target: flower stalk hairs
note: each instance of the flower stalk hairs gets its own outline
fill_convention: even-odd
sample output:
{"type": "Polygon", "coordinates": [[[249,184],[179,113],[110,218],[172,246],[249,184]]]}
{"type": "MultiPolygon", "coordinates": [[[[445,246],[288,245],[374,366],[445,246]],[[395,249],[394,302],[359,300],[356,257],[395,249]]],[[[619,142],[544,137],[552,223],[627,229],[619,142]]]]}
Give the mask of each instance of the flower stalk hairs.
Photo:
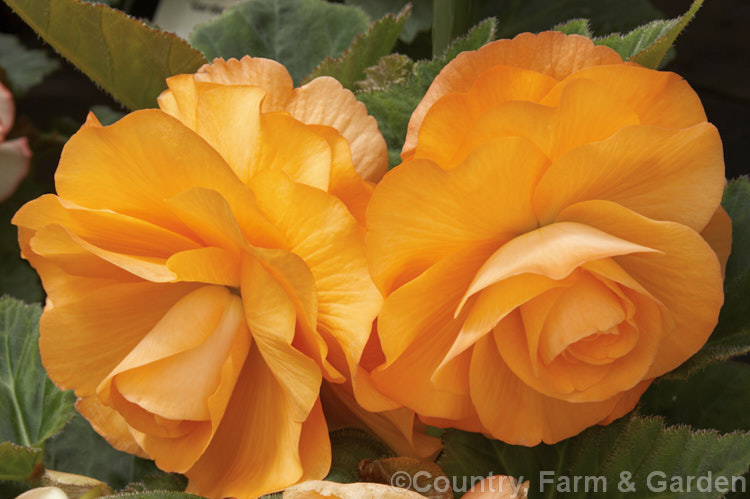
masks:
{"type": "Polygon", "coordinates": [[[371,372],[371,382],[388,397],[412,409],[428,424],[485,433],[505,442],[530,446],[561,441],[597,423],[605,424],[631,410],[652,380],[682,364],[704,344],[715,326],[723,299],[722,270],[730,249],[730,219],[719,206],[725,182],[722,146],[716,127],[708,123],[697,95],[680,76],[624,62],[616,52],[580,36],[546,32],[493,42],[476,51],[462,53],[441,70],[411,118],[400,164],[376,188],[367,212],[368,252],[373,279],[386,298],[377,326],[385,360],[371,372]]]}
{"type": "Polygon", "coordinates": [[[254,497],[282,489],[304,479],[323,479],[330,465],[330,441],[319,395],[322,381],[342,385],[356,369],[383,299],[368,275],[362,219],[373,185],[387,167],[387,151],[375,121],[353,95],[332,78],[321,78],[294,90],[288,72],[275,61],[247,58],[240,60],[217,60],[194,75],[173,76],[159,99],[160,110],[137,111],[103,128],[92,116],[65,146],[55,177],[57,195],[45,195],[26,204],[14,217],[23,254],[40,274],[49,299],[41,320],[40,352],[49,376],[60,388],[76,390],[78,410],[118,449],[153,459],[160,468],[188,475],[190,491],[213,497],[254,497]]]}

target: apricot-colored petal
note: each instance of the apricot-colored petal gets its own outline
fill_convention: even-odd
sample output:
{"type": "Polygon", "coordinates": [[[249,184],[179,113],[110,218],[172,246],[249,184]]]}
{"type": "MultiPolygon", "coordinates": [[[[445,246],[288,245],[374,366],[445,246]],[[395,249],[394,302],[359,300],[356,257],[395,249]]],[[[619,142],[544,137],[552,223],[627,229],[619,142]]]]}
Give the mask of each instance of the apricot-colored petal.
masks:
{"type": "Polygon", "coordinates": [[[257,148],[262,144],[260,140],[260,115],[261,103],[266,94],[262,88],[236,85],[234,86],[220,86],[201,93],[197,102],[197,120],[195,128],[198,134],[220,153],[242,182],[246,182],[252,173],[253,163],[257,148]]]}
{"type": "Polygon", "coordinates": [[[306,356],[292,345],[294,339],[296,319],[296,306],[282,285],[254,257],[246,256],[242,262],[242,297],[245,313],[245,318],[259,351],[263,357],[265,363],[272,372],[288,401],[288,409],[296,421],[301,422],[305,420],[318,397],[321,380],[321,371],[314,360],[306,356]]]}
{"type": "Polygon", "coordinates": [[[255,497],[280,490],[297,482],[304,475],[299,453],[302,423],[295,420],[293,411],[283,389],[257,348],[253,345],[242,370],[221,423],[210,444],[195,465],[185,473],[189,479],[187,492],[200,494],[211,497],[255,497]]]}
{"type": "Polygon", "coordinates": [[[240,284],[240,261],[231,253],[221,248],[215,247],[206,247],[193,250],[189,250],[174,254],[166,262],[166,266],[176,277],[177,281],[198,282],[228,286],[237,288],[240,284]]]}
{"type": "Polygon", "coordinates": [[[610,256],[644,252],[653,252],[657,250],[618,238],[595,228],[577,223],[554,223],[516,237],[498,249],[480,268],[461,302],[460,308],[474,294],[494,284],[510,277],[525,273],[539,274],[554,279],[563,279],[585,262],[610,256]]]}
{"type": "Polygon", "coordinates": [[[38,255],[45,257],[72,271],[80,269],[95,259],[87,258],[87,253],[101,260],[88,269],[90,275],[112,276],[105,262],[143,279],[154,282],[173,282],[176,276],[166,268],[165,259],[156,257],[144,257],[108,251],[88,243],[82,239],[72,234],[61,225],[52,224],[43,227],[31,238],[30,243],[31,250],[38,255]]]}
{"type": "Polygon", "coordinates": [[[725,182],[723,155],[720,138],[714,126],[703,122],[691,128],[680,130],[668,130],[643,126],[627,127],[605,141],[585,145],[570,152],[552,164],[540,181],[534,196],[534,208],[542,223],[550,223],[562,209],[577,202],[592,199],[614,201],[649,218],[679,222],[699,231],[705,227],[720,202],[725,182]]]}
{"type": "Polygon", "coordinates": [[[614,409],[617,399],[586,403],[573,403],[549,397],[524,384],[507,366],[498,352],[494,338],[486,335],[474,346],[471,364],[470,383],[472,400],[481,421],[493,437],[513,445],[535,446],[541,442],[552,444],[576,434],[604,419],[614,409]]]}
{"type": "Polygon", "coordinates": [[[378,333],[387,362],[373,371],[371,377],[374,385],[388,397],[415,410],[421,415],[451,419],[466,417],[469,410],[464,396],[435,385],[432,380],[433,375],[454,342],[465,317],[453,318],[453,312],[472,275],[486,258],[492,248],[486,246],[478,248],[470,248],[446,258],[394,292],[388,297],[378,320],[378,333]],[[409,379],[409,383],[404,383],[403,379],[409,379]]]}
{"type": "Polygon", "coordinates": [[[719,206],[707,224],[700,233],[704,240],[709,244],[716,254],[721,265],[722,275],[724,275],[727,261],[731,252],[732,240],[732,220],[723,208],[719,206]]]}
{"type": "Polygon", "coordinates": [[[431,265],[448,255],[465,247],[492,241],[498,246],[511,237],[535,228],[537,223],[530,209],[530,199],[533,189],[546,163],[546,158],[536,147],[525,139],[513,138],[502,138],[484,144],[471,154],[461,165],[450,171],[444,171],[428,161],[415,160],[391,171],[375,189],[368,211],[368,253],[374,281],[385,294],[418,275],[431,265]]]}
{"type": "Polygon", "coordinates": [[[589,67],[572,74],[568,79],[563,81],[540,102],[547,105],[556,105],[566,86],[576,79],[583,79],[599,83],[608,89],[612,96],[621,100],[637,113],[642,124],[665,128],[679,129],[690,127],[707,120],[700,100],[696,93],[682,77],[673,73],[648,69],[634,64],[618,64],[612,65],[589,67]]]}
{"type": "Polygon", "coordinates": [[[279,113],[261,115],[261,130],[260,139],[256,146],[256,171],[263,170],[283,171],[293,180],[325,191],[329,190],[331,168],[332,152],[325,138],[316,133],[314,129],[287,115],[279,113]]]}
{"type": "Polygon", "coordinates": [[[178,252],[200,248],[198,243],[181,235],[141,220],[107,210],[92,210],[81,207],[51,194],[47,194],[25,204],[13,217],[12,223],[20,227],[25,227],[37,231],[50,224],[59,224],[75,235],[93,245],[109,251],[134,255],[166,258],[178,252]]]}
{"type": "MultiPolygon", "coordinates": [[[[364,232],[343,203],[329,194],[305,185],[293,182],[279,172],[265,172],[253,179],[252,185],[257,194],[260,207],[268,218],[281,230],[290,250],[304,261],[314,278],[318,304],[317,329],[333,351],[336,343],[345,357],[350,373],[354,372],[382,302],[382,297],[372,282],[367,266],[364,243],[364,232]]],[[[346,366],[336,366],[340,371],[346,366]]]]}
{"type": "Polygon", "coordinates": [[[56,301],[53,308],[45,310],[40,323],[40,346],[43,363],[50,377],[62,389],[75,388],[78,397],[86,397],[93,394],[97,386],[128,353],[137,345],[172,306],[195,286],[190,284],[155,284],[147,282],[117,284],[89,289],[81,288],[65,302],[56,301]]]}
{"type": "MultiPolygon", "coordinates": [[[[470,150],[494,135],[487,133],[486,127],[476,123],[487,113],[512,103],[520,105],[523,100],[526,105],[540,100],[557,82],[554,78],[529,70],[506,66],[495,66],[481,73],[468,92],[446,95],[432,105],[424,118],[419,130],[419,140],[413,157],[431,159],[444,168],[455,166],[466,154],[456,156],[459,149],[470,150]],[[461,144],[468,141],[472,142],[474,146],[460,148],[461,144]],[[475,138],[476,134],[483,135],[482,139],[475,138]]],[[[525,124],[536,117],[534,113],[529,116],[511,110],[514,119],[508,119],[508,128],[532,128],[525,124]],[[515,121],[520,119],[524,121],[520,124],[515,121]]],[[[541,130],[546,131],[548,122],[538,118],[535,122],[541,130]]],[[[489,127],[496,131],[499,127],[493,119],[489,127]]],[[[511,132],[501,135],[516,135],[511,132]]]]}
{"type": "Polygon", "coordinates": [[[224,85],[250,85],[259,87],[265,90],[267,95],[263,102],[263,112],[272,112],[284,110],[292,94],[293,82],[289,74],[283,65],[273,60],[257,57],[244,56],[239,60],[233,58],[226,60],[219,58],[215,59],[210,63],[202,66],[194,76],[195,81],[216,83],[224,85]]]}
{"type": "MultiPolygon", "coordinates": [[[[219,191],[236,210],[238,219],[244,224],[245,211],[252,211],[252,193],[239,180],[220,155],[194,133],[175,119],[158,110],[141,110],[130,114],[108,127],[85,127],[73,135],[64,148],[55,178],[58,194],[62,198],[89,209],[106,209],[146,221],[184,235],[191,236],[193,231],[164,207],[164,200],[196,186],[219,191]]],[[[252,225],[248,222],[248,230],[253,230],[252,225]]]]}
{"type": "Polygon", "coordinates": [[[325,480],[312,480],[303,482],[287,489],[283,492],[282,499],[357,499],[361,498],[376,499],[420,499],[424,496],[413,491],[384,484],[378,483],[362,482],[341,484],[325,480]]]}
{"type": "Polygon", "coordinates": [[[299,450],[301,465],[304,472],[299,481],[312,480],[319,480],[324,478],[330,470],[331,462],[331,445],[328,428],[320,400],[314,405],[307,420],[303,423],[300,437],[299,450]]]}
{"type": "Polygon", "coordinates": [[[586,67],[621,63],[622,59],[615,51],[603,46],[595,46],[588,38],[575,35],[565,35],[559,32],[549,31],[538,34],[523,33],[510,40],[500,40],[490,43],[475,51],[462,52],[447,65],[435,79],[410,119],[407,135],[401,157],[407,158],[416,145],[418,132],[425,115],[432,105],[442,97],[450,93],[465,92],[473,85],[478,76],[492,66],[502,65],[532,70],[560,80],[586,67]]]}
{"type": "Polygon", "coordinates": [[[631,389],[621,394],[617,404],[610,414],[598,424],[603,425],[607,425],[615,420],[624,416],[634,409],[643,394],[653,381],[653,379],[649,379],[641,382],[631,389]]]}
{"type": "MultiPolygon", "coordinates": [[[[20,183],[28,172],[31,154],[26,138],[20,138],[0,143],[0,202],[4,201],[14,193],[20,183]]],[[[2,125],[0,122],[0,130],[2,130],[2,125]]]]}
{"type": "Polygon", "coordinates": [[[365,105],[357,100],[353,93],[346,89],[334,78],[326,77],[319,77],[307,84],[294,90],[291,98],[285,108],[293,117],[307,124],[327,125],[333,127],[349,142],[354,168],[366,181],[378,182],[388,169],[388,156],[386,144],[379,130],[375,118],[368,114],[365,105]]]}
{"type": "Polygon", "coordinates": [[[654,248],[658,253],[640,253],[615,257],[617,263],[656,298],[671,314],[675,326],[664,332],[659,351],[648,375],[651,379],[675,368],[701,348],[715,327],[723,298],[721,268],[717,257],[709,245],[693,230],[681,224],[651,220],[612,202],[604,201],[587,201],[566,208],[560,215],[558,219],[586,224],[627,240],[654,248]]]}
{"type": "Polygon", "coordinates": [[[196,130],[197,120],[197,114],[198,94],[193,76],[189,74],[181,74],[167,78],[166,82],[168,87],[157,99],[160,108],[164,111],[180,121],[186,126],[192,130],[196,130]]]}
{"type": "Polygon", "coordinates": [[[148,456],[138,444],[130,432],[127,424],[120,414],[113,409],[101,403],[96,395],[77,399],[75,406],[77,410],[92,426],[94,430],[107,440],[108,443],[118,450],[132,454],[142,458],[148,459],[148,456]]]}
{"type": "Polygon", "coordinates": [[[314,125],[313,129],[326,139],[331,150],[330,183],[328,191],[342,201],[346,205],[353,216],[361,225],[365,226],[365,212],[373,191],[373,185],[362,178],[353,167],[349,143],[333,127],[314,125]]]}

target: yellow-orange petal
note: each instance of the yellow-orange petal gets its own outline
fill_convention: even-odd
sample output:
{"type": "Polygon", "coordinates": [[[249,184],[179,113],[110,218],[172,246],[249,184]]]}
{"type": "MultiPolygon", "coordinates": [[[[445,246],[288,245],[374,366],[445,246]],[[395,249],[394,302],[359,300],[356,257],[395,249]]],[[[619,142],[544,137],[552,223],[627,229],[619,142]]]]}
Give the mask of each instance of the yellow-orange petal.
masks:
{"type": "Polygon", "coordinates": [[[378,182],[388,169],[388,156],[386,144],[379,130],[375,118],[369,115],[364,104],[358,101],[352,92],[346,89],[334,78],[326,77],[319,77],[307,84],[294,90],[290,99],[285,108],[294,118],[308,124],[324,125],[333,127],[349,142],[354,168],[366,181],[378,182]]]}
{"type": "Polygon", "coordinates": [[[612,96],[624,102],[637,113],[642,124],[665,128],[677,129],[690,127],[707,120],[700,99],[687,82],[680,76],[673,73],[648,69],[635,64],[618,64],[616,65],[598,66],[581,69],[559,84],[540,103],[547,105],[556,105],[565,87],[574,80],[584,79],[601,84],[608,89],[612,96]]]}
{"type": "Polygon", "coordinates": [[[534,209],[542,223],[550,223],[562,209],[577,202],[592,199],[613,201],[650,218],[678,222],[699,231],[705,227],[720,202],[725,182],[723,155],[720,137],[715,127],[707,123],[702,123],[690,128],[678,130],[669,130],[644,126],[626,127],[607,140],[582,146],[568,153],[552,164],[540,181],[534,194],[534,209]]]}
{"type": "Polygon", "coordinates": [[[299,448],[303,422],[295,421],[288,399],[283,395],[284,391],[254,344],[252,345],[221,423],[210,444],[195,465],[185,473],[189,479],[187,492],[200,494],[211,497],[256,497],[283,489],[297,482],[304,474],[300,458],[299,448]]]}
{"type": "Polygon", "coordinates": [[[142,339],[177,301],[194,288],[194,284],[155,284],[146,282],[112,284],[104,286],[83,286],[65,301],[56,300],[53,307],[43,313],[40,324],[40,347],[43,363],[50,377],[62,389],[75,389],[78,397],[86,397],[94,394],[97,386],[112,370],[142,339]]]}
{"type": "MultiPolygon", "coordinates": [[[[552,444],[576,434],[604,419],[615,407],[617,399],[585,403],[572,403],[547,396],[524,384],[508,367],[499,353],[495,338],[486,335],[474,346],[471,364],[470,384],[472,400],[481,421],[493,437],[514,445],[534,446],[541,442],[552,444]],[[504,410],[498,410],[498,404],[502,406],[504,410]]],[[[518,320],[516,313],[509,319],[518,320]]]]}
{"type": "Polygon", "coordinates": [[[281,173],[268,171],[256,176],[251,183],[256,193],[261,210],[281,231],[290,251],[299,256],[305,263],[314,277],[318,304],[317,329],[332,350],[336,349],[344,355],[344,364],[335,366],[339,371],[348,370],[350,374],[354,372],[366,343],[374,320],[382,304],[382,297],[372,282],[367,266],[364,242],[364,231],[341,201],[331,195],[311,187],[293,182],[281,173]]]}
{"type": "Polygon", "coordinates": [[[722,271],[722,275],[724,275],[726,264],[730,254],[732,245],[732,220],[723,208],[719,206],[714,214],[707,224],[700,233],[704,240],[709,244],[716,254],[721,265],[722,271]]]}
{"type": "Polygon", "coordinates": [[[721,268],[717,257],[709,245],[693,229],[673,222],[663,222],[651,220],[612,202],[606,201],[586,201],[571,206],[562,211],[558,219],[587,224],[618,237],[654,248],[659,253],[642,253],[615,257],[616,262],[658,300],[669,311],[674,322],[663,334],[659,351],[647,377],[652,378],[674,369],[696,352],[705,342],[717,323],[718,313],[723,301],[721,268]]]}
{"type": "Polygon", "coordinates": [[[538,224],[530,209],[530,200],[534,187],[546,164],[546,158],[535,146],[525,139],[506,137],[483,144],[460,165],[453,170],[445,171],[428,161],[415,160],[391,171],[376,188],[367,212],[368,238],[368,254],[374,281],[386,295],[395,288],[418,275],[431,265],[445,257],[468,246],[492,242],[498,246],[514,236],[532,229],[538,224]]]}
{"type": "Polygon", "coordinates": [[[240,284],[240,260],[227,250],[211,246],[192,250],[188,250],[174,254],[166,262],[166,268],[175,275],[177,281],[190,282],[197,282],[227,286],[237,288],[240,284]]]}
{"type": "Polygon", "coordinates": [[[122,416],[113,409],[103,404],[96,395],[93,395],[78,399],[75,405],[76,409],[108,443],[118,450],[136,455],[142,458],[148,458],[147,454],[138,444],[132,435],[127,424],[122,416]]]}
{"type": "Polygon", "coordinates": [[[611,413],[602,421],[598,423],[601,425],[607,425],[615,420],[624,416],[634,409],[643,394],[653,381],[653,379],[649,379],[641,382],[631,389],[621,394],[617,403],[617,404],[611,413]]]}
{"type": "Polygon", "coordinates": [[[621,63],[622,59],[615,51],[603,46],[596,46],[588,38],[575,35],[565,35],[559,32],[549,31],[538,34],[523,33],[510,40],[499,40],[488,44],[476,51],[462,52],[445,67],[435,79],[410,119],[407,135],[402,153],[403,159],[408,159],[416,144],[418,132],[425,115],[430,107],[443,96],[452,93],[467,91],[481,73],[493,66],[503,65],[532,70],[560,80],[586,67],[621,63]]]}

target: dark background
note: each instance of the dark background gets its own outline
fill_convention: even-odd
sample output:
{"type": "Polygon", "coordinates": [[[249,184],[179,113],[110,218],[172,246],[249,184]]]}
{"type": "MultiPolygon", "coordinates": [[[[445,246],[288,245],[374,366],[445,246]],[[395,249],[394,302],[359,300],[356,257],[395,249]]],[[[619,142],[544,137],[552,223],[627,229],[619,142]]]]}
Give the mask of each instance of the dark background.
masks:
{"type": "MultiPolygon", "coordinates": [[[[745,150],[750,144],[750,0],[707,0],[695,19],[677,41],[677,56],[664,69],[677,72],[689,82],[701,97],[709,120],[717,126],[724,142],[727,177],[731,178],[750,173],[750,165],[745,150]]],[[[82,123],[90,107],[97,104],[104,104],[124,111],[117,102],[101,91],[84,75],[64,61],[62,67],[17,101],[17,112],[20,120],[29,120],[36,129],[48,131],[59,126],[61,116],[69,118],[68,125],[82,123]]],[[[27,47],[44,48],[53,53],[4,3],[0,2],[0,32],[16,34],[27,47]]],[[[677,17],[685,12],[690,2],[686,0],[652,0],[653,5],[663,12],[667,18],[677,17]]],[[[152,16],[157,2],[144,0],[131,2],[131,14],[146,18],[152,16]]],[[[415,56],[427,55],[416,46],[411,48],[400,46],[396,49],[411,50],[415,56]]],[[[422,34],[422,46],[429,44],[429,35],[422,34]]]]}

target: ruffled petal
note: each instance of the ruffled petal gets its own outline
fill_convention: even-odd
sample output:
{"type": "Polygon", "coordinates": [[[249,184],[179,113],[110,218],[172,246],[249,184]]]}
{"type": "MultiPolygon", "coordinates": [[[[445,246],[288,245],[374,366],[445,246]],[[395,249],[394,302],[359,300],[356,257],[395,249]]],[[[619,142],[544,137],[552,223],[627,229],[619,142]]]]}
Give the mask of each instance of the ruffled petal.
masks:
{"type": "MultiPolygon", "coordinates": [[[[13,194],[22,180],[28,173],[31,154],[26,138],[20,138],[0,143],[0,203],[13,194]]],[[[2,122],[0,122],[0,140],[2,140],[2,122]]]]}

